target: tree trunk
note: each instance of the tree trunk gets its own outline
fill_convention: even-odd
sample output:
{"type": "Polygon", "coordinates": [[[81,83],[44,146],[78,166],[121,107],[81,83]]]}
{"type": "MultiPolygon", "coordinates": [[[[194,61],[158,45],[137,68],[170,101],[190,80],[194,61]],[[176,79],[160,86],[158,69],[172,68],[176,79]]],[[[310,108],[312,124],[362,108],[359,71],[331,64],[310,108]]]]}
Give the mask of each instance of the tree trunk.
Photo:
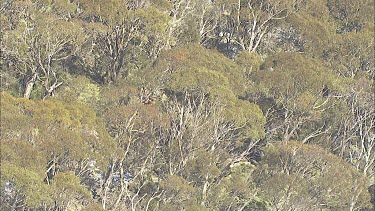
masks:
{"type": "Polygon", "coordinates": [[[32,77],[26,84],[24,94],[24,98],[29,99],[30,99],[31,91],[32,91],[37,77],[37,73],[34,73],[32,77]]]}
{"type": "Polygon", "coordinates": [[[202,198],[201,205],[204,206],[205,206],[206,201],[207,197],[207,193],[209,184],[208,179],[208,173],[205,178],[206,180],[204,184],[204,186],[202,192],[202,198]]]}

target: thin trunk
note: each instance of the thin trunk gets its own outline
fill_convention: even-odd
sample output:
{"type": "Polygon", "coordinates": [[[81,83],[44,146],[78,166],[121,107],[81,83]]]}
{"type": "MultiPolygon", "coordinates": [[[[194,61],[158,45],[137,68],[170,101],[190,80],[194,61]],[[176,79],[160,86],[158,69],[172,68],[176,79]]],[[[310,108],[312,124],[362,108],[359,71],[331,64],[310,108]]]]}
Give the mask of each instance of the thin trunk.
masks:
{"type": "Polygon", "coordinates": [[[119,205],[123,197],[125,190],[125,189],[127,185],[124,181],[124,172],[123,165],[124,157],[119,163],[120,174],[121,184],[121,190],[119,195],[116,201],[114,207],[113,205],[113,210],[117,210],[117,208],[119,205]]]}
{"type": "Polygon", "coordinates": [[[113,176],[114,172],[115,164],[116,166],[116,162],[114,159],[114,162],[113,160],[109,171],[108,174],[106,181],[103,185],[102,189],[104,193],[103,192],[102,201],[102,205],[103,209],[106,209],[107,201],[107,194],[108,192],[110,187],[109,187],[112,181],[113,176]]]}
{"type": "Polygon", "coordinates": [[[207,180],[205,181],[204,186],[202,192],[202,200],[201,205],[204,206],[205,206],[205,204],[207,197],[207,193],[209,184],[208,179],[208,174],[207,174],[205,179],[207,180]]]}
{"type": "Polygon", "coordinates": [[[25,87],[24,96],[24,98],[30,99],[31,91],[32,91],[37,77],[37,73],[34,73],[32,77],[27,83],[25,87]]]}

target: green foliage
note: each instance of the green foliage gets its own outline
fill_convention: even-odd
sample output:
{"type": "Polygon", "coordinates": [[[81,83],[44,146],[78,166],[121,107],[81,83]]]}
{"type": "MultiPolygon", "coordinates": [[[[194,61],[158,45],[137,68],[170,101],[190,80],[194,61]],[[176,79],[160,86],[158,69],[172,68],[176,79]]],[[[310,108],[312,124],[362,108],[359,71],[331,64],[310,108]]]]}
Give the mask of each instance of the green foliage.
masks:
{"type": "Polygon", "coordinates": [[[226,108],[224,115],[226,119],[234,121],[236,126],[243,127],[244,131],[243,136],[247,138],[249,137],[255,139],[264,138],[264,129],[263,129],[265,122],[265,118],[261,110],[258,105],[242,100],[236,100],[234,105],[231,105],[226,108]]]}
{"type": "MultiPolygon", "coordinates": [[[[53,192],[53,188],[43,183],[43,176],[33,171],[27,169],[7,162],[3,162],[1,168],[1,187],[4,188],[9,183],[8,187],[11,189],[10,191],[22,198],[29,206],[35,208],[40,207],[44,202],[48,205],[52,205],[53,201],[50,197],[53,192]]],[[[6,206],[5,204],[1,206],[6,206]]]]}
{"type": "Polygon", "coordinates": [[[92,82],[87,78],[82,76],[77,76],[79,77],[73,77],[66,80],[66,83],[64,87],[60,89],[56,92],[54,97],[57,99],[61,100],[68,103],[81,103],[94,107],[97,105],[100,100],[100,87],[96,84],[92,82]]]}
{"type": "MultiPolygon", "coordinates": [[[[159,57],[154,66],[153,71],[157,71],[159,80],[167,80],[167,83],[172,83],[171,88],[173,91],[181,91],[185,88],[185,89],[198,88],[198,84],[203,83],[201,87],[209,91],[221,86],[231,90],[236,96],[244,91],[245,82],[244,73],[239,66],[232,61],[215,51],[206,49],[197,45],[190,45],[185,47],[177,48],[166,51],[159,57]],[[187,77],[192,85],[187,86],[186,83],[179,85],[180,87],[172,87],[173,84],[177,85],[173,80],[178,80],[183,83],[184,77],[187,77]],[[165,74],[166,69],[171,74],[165,75],[165,74]],[[172,89],[177,88],[177,90],[172,89]]],[[[151,73],[156,75],[154,72],[151,73]]]]}
{"type": "Polygon", "coordinates": [[[168,194],[175,195],[179,194],[181,196],[178,196],[183,198],[194,193],[194,188],[188,184],[188,182],[182,178],[178,176],[174,175],[170,175],[165,180],[161,181],[161,186],[166,190],[168,194]]]}
{"type": "MultiPolygon", "coordinates": [[[[28,98],[32,97],[31,92],[34,91],[33,95],[45,97],[52,95],[56,88],[61,85],[62,77],[67,70],[61,67],[68,59],[74,56],[80,47],[85,41],[85,37],[82,29],[76,21],[69,21],[55,18],[52,14],[36,7],[28,6],[26,10],[17,7],[13,8],[15,14],[19,15],[21,18],[12,22],[13,26],[4,31],[3,36],[4,42],[2,46],[4,49],[4,57],[13,62],[7,63],[7,71],[12,72],[19,80],[24,97],[28,98]],[[37,90],[33,89],[35,85],[37,90]]],[[[12,13],[9,13],[8,18],[12,17],[12,13]]]]}
{"type": "Polygon", "coordinates": [[[183,209],[192,210],[196,209],[199,210],[203,210],[197,203],[194,199],[193,197],[195,193],[195,188],[187,183],[189,182],[178,176],[174,175],[170,175],[165,179],[160,182],[160,186],[162,187],[166,194],[166,198],[165,202],[161,205],[161,209],[165,210],[166,209],[183,209]]]}
{"type": "Polygon", "coordinates": [[[102,109],[105,110],[112,107],[118,107],[122,105],[127,105],[131,103],[135,103],[139,100],[137,94],[138,96],[138,88],[125,83],[118,83],[113,86],[103,87],[101,90],[100,96],[102,109]]]}
{"type": "Polygon", "coordinates": [[[222,0],[210,1],[188,0],[53,0],[15,0],[0,2],[0,28],[1,112],[0,139],[1,179],[0,210],[287,210],[369,210],[373,201],[367,191],[367,186],[374,183],[374,113],[373,109],[374,47],[374,4],[369,0],[327,0],[304,1],[286,0],[222,0]]]}
{"type": "Polygon", "coordinates": [[[173,93],[177,95],[186,91],[193,90],[201,90],[209,94],[211,99],[220,103],[226,108],[225,117],[234,122],[239,127],[243,127],[246,132],[243,134],[247,137],[259,138],[263,136],[263,130],[264,118],[259,108],[255,105],[236,99],[236,96],[243,92],[246,85],[245,78],[245,74],[238,65],[215,52],[193,45],[182,48],[178,48],[164,52],[157,61],[152,71],[160,72],[157,79],[165,86],[167,92],[173,93]]]}
{"type": "Polygon", "coordinates": [[[64,199],[61,206],[64,206],[76,197],[75,193],[87,196],[91,195],[86,189],[80,186],[80,178],[75,176],[72,171],[77,170],[79,162],[83,160],[95,160],[100,167],[106,164],[110,155],[114,150],[116,146],[112,141],[105,130],[103,125],[92,110],[81,104],[65,104],[59,101],[54,100],[40,101],[32,101],[24,99],[15,98],[3,92],[2,97],[1,111],[8,115],[2,115],[2,121],[9,123],[2,125],[1,130],[6,132],[1,134],[1,159],[8,164],[2,166],[2,185],[9,181],[16,184],[17,189],[25,198],[25,202],[28,206],[33,207],[40,206],[44,203],[51,203],[52,200],[60,200],[61,194],[64,190],[68,190],[69,194],[73,194],[64,199]],[[8,128],[13,125],[18,125],[14,128],[8,128]],[[54,181],[51,183],[47,182],[50,180],[54,181]]]}
{"type": "MultiPolygon", "coordinates": [[[[312,57],[316,58],[320,58],[328,45],[332,42],[335,32],[332,24],[327,21],[325,17],[324,19],[318,18],[312,18],[310,14],[306,14],[313,11],[309,10],[307,11],[301,11],[298,13],[291,14],[288,18],[287,24],[294,30],[289,32],[291,37],[295,37],[296,40],[290,40],[286,39],[286,43],[293,44],[297,48],[299,52],[305,52],[312,57]]],[[[289,51],[288,47],[286,47],[285,51],[289,51]]],[[[325,14],[325,11],[321,12],[325,14]]],[[[288,35],[288,32],[285,33],[288,35]]]]}
{"type": "Polygon", "coordinates": [[[282,207],[308,209],[314,207],[318,207],[330,209],[345,209],[363,207],[369,206],[369,195],[367,191],[366,179],[351,166],[325,150],[315,145],[308,145],[297,142],[283,142],[268,146],[265,150],[265,156],[260,167],[255,174],[258,186],[262,190],[261,195],[269,202],[271,207],[282,207]],[[359,198],[351,198],[354,193],[359,198]]]}
{"type": "Polygon", "coordinates": [[[18,141],[2,140],[1,145],[2,143],[1,160],[4,162],[9,162],[20,167],[28,169],[41,175],[38,176],[43,176],[44,168],[44,164],[47,163],[46,158],[42,156],[42,154],[34,148],[32,144],[27,142],[22,141],[18,141]],[[28,155],[26,156],[19,156],[21,155],[28,155]]]}
{"type": "Polygon", "coordinates": [[[53,182],[57,189],[57,190],[61,190],[57,193],[63,202],[65,199],[67,202],[74,198],[79,197],[89,197],[90,195],[89,191],[84,187],[80,184],[80,180],[72,171],[68,171],[66,172],[61,172],[57,174],[54,178],[53,182]]]}
{"type": "Polygon", "coordinates": [[[189,175],[188,178],[194,181],[195,181],[196,185],[199,186],[203,185],[206,180],[211,181],[212,181],[220,175],[220,171],[216,165],[215,166],[215,162],[216,156],[208,152],[202,151],[198,151],[196,156],[197,157],[193,159],[188,161],[187,165],[184,170],[184,175],[189,175]]]}
{"type": "Polygon", "coordinates": [[[369,1],[363,0],[359,0],[354,3],[348,0],[341,1],[333,0],[328,0],[327,5],[330,11],[330,17],[336,22],[337,28],[337,33],[344,33],[354,31],[360,31],[366,28],[373,28],[374,9],[374,5],[369,1]]]}
{"type": "Polygon", "coordinates": [[[220,184],[213,187],[208,197],[209,201],[211,207],[216,207],[221,209],[225,209],[225,207],[231,206],[235,201],[236,207],[241,208],[246,208],[252,204],[255,199],[254,195],[255,191],[255,187],[253,181],[252,174],[255,168],[256,167],[247,162],[241,162],[234,165],[231,169],[229,174],[221,180],[220,184]]]}
{"type": "Polygon", "coordinates": [[[243,51],[234,59],[237,64],[243,69],[243,71],[246,75],[250,75],[253,71],[255,71],[259,70],[261,65],[262,61],[260,57],[257,53],[250,53],[246,51],[243,51]]]}
{"type": "Polygon", "coordinates": [[[120,1],[100,1],[96,3],[89,1],[82,2],[84,10],[83,14],[88,19],[92,19],[94,23],[90,23],[87,33],[92,44],[88,46],[89,51],[84,57],[90,59],[83,62],[85,69],[91,69],[90,74],[97,82],[102,82],[106,83],[113,82],[118,79],[125,78],[132,75],[134,71],[138,70],[159,54],[165,42],[165,33],[169,18],[166,14],[162,12],[153,6],[135,6],[132,2],[120,1]]]}
{"type": "Polygon", "coordinates": [[[327,6],[327,0],[319,0],[315,1],[306,1],[300,2],[298,6],[297,7],[297,12],[300,13],[306,13],[310,15],[314,18],[323,21],[328,21],[329,17],[329,9],[327,6]]]}
{"type": "Polygon", "coordinates": [[[324,56],[324,60],[329,61],[330,67],[344,77],[349,77],[353,78],[359,74],[368,74],[371,78],[374,75],[372,69],[374,65],[374,59],[371,55],[374,53],[374,49],[370,47],[372,44],[372,40],[374,36],[374,31],[362,31],[360,32],[350,32],[343,34],[337,35],[334,41],[328,45],[325,51],[324,56]]]}
{"type": "Polygon", "coordinates": [[[260,83],[260,87],[268,94],[280,99],[284,97],[295,97],[307,91],[317,96],[321,91],[324,85],[328,85],[329,89],[341,91],[345,87],[340,84],[341,80],[318,60],[308,58],[298,53],[281,53],[267,59],[262,65],[262,70],[254,73],[254,81],[260,83]]]}

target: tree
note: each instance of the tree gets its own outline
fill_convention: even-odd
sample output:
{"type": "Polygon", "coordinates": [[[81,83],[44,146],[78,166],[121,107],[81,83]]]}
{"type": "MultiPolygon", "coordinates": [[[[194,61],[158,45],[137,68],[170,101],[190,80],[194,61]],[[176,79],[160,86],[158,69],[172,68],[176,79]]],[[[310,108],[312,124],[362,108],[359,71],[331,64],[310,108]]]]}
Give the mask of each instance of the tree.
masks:
{"type": "Polygon", "coordinates": [[[13,28],[4,32],[3,52],[8,59],[7,63],[11,70],[15,71],[22,82],[23,90],[23,96],[29,99],[36,83],[40,82],[45,92],[40,95],[45,98],[51,96],[57,88],[63,84],[62,76],[66,70],[63,66],[64,61],[75,55],[84,40],[81,28],[72,21],[67,21],[56,19],[50,14],[33,9],[30,5],[26,10],[16,11],[19,16],[25,18],[20,18],[13,28]]]}
{"type": "Polygon", "coordinates": [[[300,3],[296,5],[294,10],[278,25],[271,30],[266,36],[267,41],[262,47],[262,52],[270,54],[281,52],[296,52],[303,53],[313,58],[322,58],[323,53],[334,39],[336,33],[333,24],[329,20],[329,12],[325,0],[320,1],[300,1],[300,3]]]}
{"type": "Polygon", "coordinates": [[[357,210],[370,210],[374,202],[373,185],[375,157],[373,97],[373,23],[374,7],[369,0],[350,1],[346,0],[200,0],[8,0],[0,2],[1,92],[0,157],[1,161],[0,210],[357,210]]]}
{"type": "Polygon", "coordinates": [[[358,75],[368,75],[369,78],[374,77],[372,69],[374,65],[374,59],[371,55],[373,54],[374,50],[373,51],[374,42],[372,38],[374,34],[372,31],[363,30],[359,32],[350,32],[343,34],[337,35],[333,42],[329,45],[327,47],[324,53],[324,58],[332,68],[337,72],[343,77],[349,77],[354,78],[358,75]]]}
{"type": "Polygon", "coordinates": [[[215,51],[204,49],[195,45],[183,47],[169,50],[160,56],[152,70],[150,70],[152,77],[156,78],[154,83],[168,96],[179,99],[186,93],[196,90],[208,94],[208,98],[217,102],[225,107],[227,111],[223,114],[229,120],[234,122],[236,127],[243,129],[244,133],[255,139],[261,138],[263,135],[262,127],[264,120],[263,115],[257,106],[238,98],[243,93],[247,84],[245,81],[245,73],[237,64],[215,51]]]}
{"type": "MultiPolygon", "coordinates": [[[[167,40],[165,44],[165,49],[169,49],[177,44],[179,40],[178,39],[184,32],[188,32],[189,34],[192,33],[187,31],[189,30],[184,30],[188,23],[189,19],[194,11],[195,7],[198,3],[194,0],[169,0],[170,5],[170,15],[172,18],[170,24],[168,24],[167,35],[167,40]]],[[[194,31],[194,27],[190,29],[194,31]]]]}
{"type": "Polygon", "coordinates": [[[137,59],[135,55],[141,53],[145,53],[148,58],[144,59],[155,59],[164,45],[164,33],[166,29],[168,18],[166,15],[151,5],[148,7],[146,3],[134,4],[130,1],[125,1],[119,0],[110,2],[104,1],[98,1],[99,6],[93,4],[89,1],[82,2],[83,12],[83,17],[92,21],[88,26],[88,33],[90,37],[92,52],[86,55],[87,58],[93,57],[94,62],[83,61],[84,64],[93,69],[98,78],[106,83],[115,81],[122,73],[125,77],[129,75],[128,70],[123,69],[128,63],[132,63],[137,59]]]}
{"type": "Polygon", "coordinates": [[[144,106],[139,109],[133,105],[122,106],[106,111],[105,115],[110,133],[119,146],[119,151],[112,157],[112,161],[104,176],[104,182],[101,188],[97,191],[102,203],[104,209],[107,208],[116,209],[120,207],[126,207],[132,210],[147,206],[147,202],[153,200],[154,197],[160,193],[156,192],[144,192],[152,182],[149,177],[153,174],[152,170],[156,162],[157,150],[159,146],[159,140],[154,137],[158,135],[161,126],[158,120],[158,110],[156,107],[152,108],[144,106]]]}
{"type": "Polygon", "coordinates": [[[246,83],[243,70],[238,65],[215,50],[206,49],[196,44],[192,44],[164,51],[155,62],[151,70],[148,68],[141,72],[150,83],[152,82],[161,89],[165,87],[174,92],[183,92],[184,89],[195,89],[200,88],[210,92],[216,92],[215,95],[220,95],[220,92],[214,89],[227,90],[222,92],[224,96],[229,91],[233,92],[235,96],[241,95],[244,91],[247,84],[246,83]]]}
{"type": "Polygon", "coordinates": [[[337,33],[343,33],[355,31],[357,32],[362,30],[366,28],[373,28],[372,22],[374,15],[373,10],[374,12],[374,6],[371,2],[366,0],[362,0],[354,2],[348,1],[327,0],[327,5],[329,9],[330,13],[330,17],[336,22],[337,28],[337,33]]]}
{"type": "Polygon", "coordinates": [[[352,86],[352,90],[346,94],[343,98],[345,101],[345,107],[341,108],[341,114],[335,116],[340,118],[336,118],[337,123],[332,123],[332,125],[338,124],[332,132],[332,138],[334,138],[333,151],[338,155],[353,165],[359,172],[363,172],[368,178],[372,178],[374,174],[374,170],[375,154],[373,150],[375,143],[373,139],[374,131],[373,133],[374,125],[372,119],[374,118],[374,114],[370,107],[372,107],[371,96],[373,87],[370,82],[365,76],[355,81],[352,86]]]}
{"type": "Polygon", "coordinates": [[[299,138],[301,141],[306,142],[327,132],[323,122],[319,122],[319,116],[323,114],[326,109],[333,105],[334,101],[332,98],[326,99],[322,98],[321,93],[325,85],[339,94],[341,89],[345,90],[345,83],[338,78],[326,67],[320,64],[319,60],[311,59],[305,57],[297,53],[281,53],[267,59],[262,65],[262,70],[254,72],[250,77],[255,83],[249,97],[251,101],[259,104],[266,116],[269,123],[266,127],[266,132],[270,140],[287,140],[299,138]],[[308,125],[309,131],[305,131],[301,126],[308,125]],[[283,80],[278,80],[283,77],[283,80]]]}
{"type": "Polygon", "coordinates": [[[80,185],[81,180],[84,181],[87,172],[92,172],[90,163],[95,163],[96,167],[100,169],[107,165],[111,153],[115,151],[116,147],[105,130],[104,125],[91,109],[81,104],[65,104],[56,100],[34,101],[13,97],[3,92],[1,96],[2,102],[1,106],[2,116],[1,134],[0,139],[1,143],[1,157],[6,164],[2,167],[1,188],[9,190],[9,194],[0,199],[5,203],[3,207],[9,207],[41,208],[58,207],[62,209],[79,200],[90,197],[89,191],[84,187],[80,185]]]}
{"type": "Polygon", "coordinates": [[[325,150],[315,145],[309,145],[298,142],[280,142],[265,148],[265,156],[259,168],[255,173],[257,184],[261,191],[260,195],[270,203],[270,210],[289,209],[341,209],[356,210],[370,207],[370,196],[367,190],[366,179],[351,166],[325,150]]]}
{"type": "Polygon", "coordinates": [[[289,14],[297,1],[270,1],[266,0],[258,1],[254,1],[250,0],[246,1],[236,1],[219,1],[215,2],[220,13],[219,23],[215,31],[217,41],[220,43],[226,43],[226,45],[234,44],[241,48],[238,50],[245,50],[249,52],[255,52],[261,43],[265,38],[265,36],[278,21],[286,18],[289,14]]]}

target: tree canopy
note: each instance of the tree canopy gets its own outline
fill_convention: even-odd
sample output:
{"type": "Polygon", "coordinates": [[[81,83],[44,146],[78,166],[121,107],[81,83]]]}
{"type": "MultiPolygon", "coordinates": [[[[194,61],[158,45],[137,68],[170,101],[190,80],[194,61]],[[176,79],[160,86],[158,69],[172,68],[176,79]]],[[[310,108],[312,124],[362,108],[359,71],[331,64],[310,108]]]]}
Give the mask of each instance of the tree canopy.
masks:
{"type": "Polygon", "coordinates": [[[0,84],[0,131],[0,210],[300,210],[373,210],[375,201],[375,168],[374,55],[374,3],[367,0],[144,0],[5,0],[0,2],[0,84]]]}

